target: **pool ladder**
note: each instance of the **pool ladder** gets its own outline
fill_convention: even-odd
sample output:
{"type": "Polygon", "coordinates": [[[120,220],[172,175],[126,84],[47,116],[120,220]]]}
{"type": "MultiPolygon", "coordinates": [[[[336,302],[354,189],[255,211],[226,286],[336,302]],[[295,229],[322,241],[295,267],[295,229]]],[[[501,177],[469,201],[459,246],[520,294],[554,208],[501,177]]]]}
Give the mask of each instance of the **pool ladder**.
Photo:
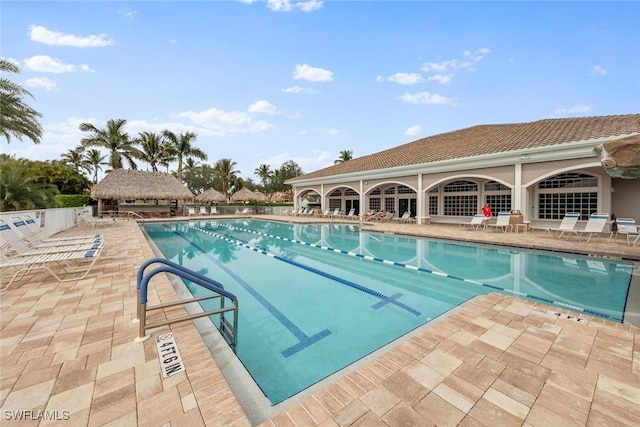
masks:
{"type": "Polygon", "coordinates": [[[152,258],[142,263],[137,272],[137,297],[138,301],[137,312],[137,317],[133,322],[139,322],[139,333],[136,342],[144,342],[151,336],[147,334],[147,330],[202,317],[219,315],[219,325],[218,329],[227,343],[235,350],[237,336],[238,314],[238,301],[235,295],[225,290],[219,282],[163,258],[152,258]],[[212,291],[210,295],[147,307],[148,284],[152,277],[162,272],[173,274],[212,291]],[[212,310],[148,324],[146,320],[147,312],[151,311],[216,298],[220,298],[220,308],[212,310]],[[153,264],[163,264],[158,267],[145,274],[145,269],[153,264]],[[232,312],[232,321],[228,320],[227,312],[232,312]],[[232,305],[225,305],[226,301],[230,301],[232,305]]]}

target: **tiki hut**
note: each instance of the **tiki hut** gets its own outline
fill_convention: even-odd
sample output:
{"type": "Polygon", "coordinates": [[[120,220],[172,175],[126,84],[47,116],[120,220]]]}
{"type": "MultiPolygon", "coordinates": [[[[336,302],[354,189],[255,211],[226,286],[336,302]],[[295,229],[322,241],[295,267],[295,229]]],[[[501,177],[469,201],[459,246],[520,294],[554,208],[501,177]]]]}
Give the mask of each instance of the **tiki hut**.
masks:
{"type": "Polygon", "coordinates": [[[242,188],[231,196],[231,201],[236,202],[256,202],[261,200],[259,195],[246,188],[242,188]]]}
{"type": "Polygon", "coordinates": [[[224,194],[212,188],[211,188],[198,195],[197,194],[195,198],[197,202],[208,203],[213,203],[226,202],[226,198],[224,194]]]}
{"type": "Polygon", "coordinates": [[[92,187],[91,197],[98,201],[98,216],[102,215],[105,208],[105,202],[116,201],[115,205],[111,204],[107,207],[110,214],[116,211],[120,214],[128,212],[134,212],[143,216],[167,216],[172,212],[176,212],[178,207],[178,201],[193,201],[194,195],[171,174],[156,172],[148,172],[132,170],[118,169],[108,173],[104,179],[92,187]]]}

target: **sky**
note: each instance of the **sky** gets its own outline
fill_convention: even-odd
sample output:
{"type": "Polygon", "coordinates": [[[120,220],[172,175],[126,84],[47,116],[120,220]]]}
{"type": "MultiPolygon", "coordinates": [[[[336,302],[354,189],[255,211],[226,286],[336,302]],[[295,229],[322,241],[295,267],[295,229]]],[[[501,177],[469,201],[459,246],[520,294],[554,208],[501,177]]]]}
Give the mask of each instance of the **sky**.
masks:
{"type": "MultiPolygon", "coordinates": [[[[108,119],[127,119],[126,130],[132,138],[145,131],[195,132],[198,136],[195,145],[207,153],[209,165],[224,157],[236,162],[240,176],[259,182],[253,171],[263,163],[275,170],[288,159],[297,162],[306,173],[332,165],[343,150],[351,150],[356,158],[429,136],[483,124],[530,122],[543,119],[640,113],[640,2],[417,1],[259,0],[197,1],[23,1],[3,0],[0,13],[0,56],[16,61],[22,72],[2,75],[32,92],[27,103],[42,114],[43,140],[38,146],[27,140],[0,141],[1,152],[35,160],[53,160],[77,146],[87,134],[78,130],[83,121],[104,129],[108,119]]],[[[138,161],[141,171],[149,166],[138,161]]]]}

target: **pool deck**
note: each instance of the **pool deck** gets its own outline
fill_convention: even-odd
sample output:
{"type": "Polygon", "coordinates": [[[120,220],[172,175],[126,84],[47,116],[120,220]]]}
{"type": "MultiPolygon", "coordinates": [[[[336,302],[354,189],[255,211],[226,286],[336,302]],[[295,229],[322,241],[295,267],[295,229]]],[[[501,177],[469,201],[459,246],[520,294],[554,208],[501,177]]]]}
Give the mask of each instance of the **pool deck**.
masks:
{"type": "MultiPolygon", "coordinates": [[[[187,370],[162,380],[154,339],[135,344],[136,274],[139,264],[155,255],[135,221],[120,220],[97,230],[106,236],[106,245],[91,273],[82,280],[58,282],[45,272],[33,273],[11,285],[0,297],[0,405],[2,425],[127,426],[399,426],[501,426],[596,425],[619,426],[640,425],[640,328],[629,324],[619,324],[558,309],[496,293],[478,297],[275,408],[269,419],[257,419],[251,407],[244,409],[192,321],[152,330],[153,336],[172,331],[187,370]],[[37,420],[38,416],[62,421],[37,420]]],[[[465,230],[449,225],[374,224],[375,231],[429,236],[640,260],[640,247],[630,247],[621,242],[557,240],[538,231],[522,234],[465,230]]],[[[158,274],[151,283],[150,304],[178,299],[168,277],[158,274]]],[[[640,268],[636,262],[632,312],[637,318],[640,268]]],[[[174,308],[155,315],[175,317],[186,314],[184,308],[174,308]]],[[[265,218],[307,223],[318,219],[261,216],[265,218]]],[[[68,230],[65,234],[93,231],[85,229],[68,230]]]]}

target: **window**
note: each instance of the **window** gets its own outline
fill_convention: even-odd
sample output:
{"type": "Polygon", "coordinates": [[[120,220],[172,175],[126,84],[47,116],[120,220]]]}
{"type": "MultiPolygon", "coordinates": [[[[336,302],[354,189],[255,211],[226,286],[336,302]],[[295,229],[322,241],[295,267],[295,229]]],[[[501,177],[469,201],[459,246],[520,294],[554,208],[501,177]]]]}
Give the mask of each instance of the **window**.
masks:
{"type": "Polygon", "coordinates": [[[387,195],[391,195],[395,194],[395,187],[389,187],[384,190],[384,194],[387,195]]]}
{"type": "Polygon", "coordinates": [[[381,191],[379,187],[374,189],[370,192],[370,195],[380,195],[381,193],[381,191]]]}
{"type": "Polygon", "coordinates": [[[341,209],[342,207],[342,199],[338,198],[330,198],[329,201],[329,209],[332,211],[336,209],[341,209]]]}
{"type": "Polygon", "coordinates": [[[575,173],[563,173],[540,182],[538,186],[538,218],[543,219],[562,219],[567,212],[576,212],[580,213],[582,219],[588,218],[589,215],[597,211],[598,201],[598,181],[597,177],[585,174],[575,173]]]}
{"type": "Polygon", "coordinates": [[[385,205],[384,209],[388,212],[394,212],[395,210],[395,198],[393,197],[385,197],[385,205]]]}
{"type": "Polygon", "coordinates": [[[398,194],[415,194],[415,191],[410,188],[406,186],[400,185],[402,186],[398,186],[398,194]]]}
{"type": "Polygon", "coordinates": [[[478,210],[478,195],[451,195],[444,197],[444,215],[461,216],[472,216],[476,214],[478,210]]]}
{"type": "Polygon", "coordinates": [[[438,197],[437,195],[435,196],[429,196],[429,201],[428,214],[431,215],[437,215],[438,213],[438,197]]]}
{"type": "Polygon", "coordinates": [[[341,197],[342,195],[342,193],[340,189],[335,189],[330,195],[330,197],[341,197]]]}
{"type": "Polygon", "coordinates": [[[358,196],[358,193],[354,190],[350,189],[346,189],[345,194],[345,196],[358,196]]]}
{"type": "Polygon", "coordinates": [[[508,212],[512,209],[511,198],[511,192],[510,188],[503,184],[495,181],[489,181],[484,184],[484,203],[488,203],[492,208],[492,215],[497,216],[498,212],[508,212]]]}
{"type": "Polygon", "coordinates": [[[451,192],[478,192],[478,186],[476,183],[469,181],[456,181],[448,184],[444,186],[444,193],[451,192]]]}
{"type": "Polygon", "coordinates": [[[369,201],[369,209],[374,211],[378,211],[381,210],[381,199],[376,197],[377,198],[370,198],[369,201]]]}

